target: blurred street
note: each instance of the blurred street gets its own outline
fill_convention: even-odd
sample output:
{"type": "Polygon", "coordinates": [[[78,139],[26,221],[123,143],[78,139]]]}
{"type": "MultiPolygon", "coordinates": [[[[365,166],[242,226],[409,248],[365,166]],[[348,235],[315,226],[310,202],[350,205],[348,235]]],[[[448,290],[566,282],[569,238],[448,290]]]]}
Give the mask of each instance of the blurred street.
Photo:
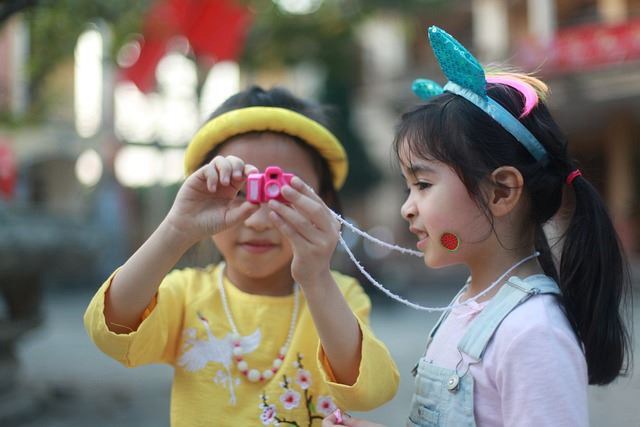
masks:
{"type": "MultiPolygon", "coordinates": [[[[169,400],[171,377],[171,369],[165,366],[151,366],[128,370],[101,354],[88,340],[82,325],[82,316],[90,294],[58,294],[45,295],[45,314],[48,320],[43,327],[33,332],[21,342],[19,352],[23,379],[26,387],[39,397],[39,417],[21,427],[103,427],[112,426],[127,427],[154,426],[169,426],[169,400]]],[[[412,378],[410,371],[423,350],[426,335],[437,315],[418,312],[375,296],[372,324],[378,336],[387,344],[399,366],[401,377],[400,389],[392,401],[372,412],[358,415],[390,426],[403,426],[412,393],[412,378]]],[[[640,426],[640,413],[637,408],[640,391],[640,377],[637,373],[630,378],[620,379],[612,386],[590,389],[591,426],[640,426]]],[[[431,292],[413,290],[410,299],[429,305],[445,305],[454,292],[450,289],[431,292]]],[[[635,354],[638,355],[640,315],[636,308],[634,317],[635,333],[635,354]]],[[[635,307],[639,306],[640,285],[635,281],[635,307]]]]}

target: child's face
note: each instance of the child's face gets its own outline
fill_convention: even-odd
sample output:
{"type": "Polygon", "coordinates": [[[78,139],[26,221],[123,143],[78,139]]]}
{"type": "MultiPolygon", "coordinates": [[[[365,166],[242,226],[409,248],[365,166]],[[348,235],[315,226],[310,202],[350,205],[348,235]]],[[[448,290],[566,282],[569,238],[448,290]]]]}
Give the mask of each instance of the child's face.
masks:
{"type": "MultiPolygon", "coordinates": [[[[282,277],[290,277],[290,264],[293,254],[289,243],[268,218],[269,208],[263,204],[260,209],[243,222],[214,236],[213,240],[226,261],[230,277],[252,280],[271,279],[282,277]]],[[[292,173],[301,178],[317,192],[319,185],[319,179],[313,168],[311,159],[308,153],[291,139],[285,135],[268,132],[237,136],[221,147],[219,154],[226,156],[231,155],[239,157],[246,163],[255,165],[262,173],[267,166],[274,165],[281,167],[284,172],[292,173]]],[[[244,198],[244,192],[240,192],[238,196],[244,198]]]]}
{"type": "Polygon", "coordinates": [[[401,208],[401,215],[410,223],[410,231],[418,236],[417,248],[424,252],[424,260],[426,265],[432,268],[436,268],[459,263],[467,263],[469,257],[478,255],[482,248],[481,242],[485,241],[491,229],[488,219],[469,195],[465,186],[456,173],[446,164],[436,161],[419,158],[405,150],[400,153],[401,168],[408,190],[408,196],[401,208]],[[454,233],[461,244],[456,251],[451,251],[442,245],[441,238],[444,233],[454,233]]]}

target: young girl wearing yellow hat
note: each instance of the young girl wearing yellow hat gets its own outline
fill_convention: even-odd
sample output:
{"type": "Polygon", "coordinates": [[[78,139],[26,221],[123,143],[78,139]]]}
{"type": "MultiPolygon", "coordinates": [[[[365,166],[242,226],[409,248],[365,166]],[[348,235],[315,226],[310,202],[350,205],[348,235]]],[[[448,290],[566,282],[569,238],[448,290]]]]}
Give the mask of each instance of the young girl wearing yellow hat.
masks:
{"type": "Polygon", "coordinates": [[[339,224],[329,209],[339,210],[337,191],[345,181],[348,165],[344,148],[323,123],[325,119],[319,107],[299,99],[283,89],[264,90],[254,87],[230,97],[198,132],[187,148],[184,165],[188,174],[167,216],[139,250],[101,286],[85,313],[85,325],[93,341],[105,353],[128,367],[151,363],[168,363],[174,367],[171,407],[171,426],[274,425],[319,426],[323,418],[338,407],[353,410],[369,410],[393,398],[398,384],[398,372],[385,346],[374,336],[368,325],[370,301],[355,279],[330,270],[330,260],[338,240],[339,224]],[[247,176],[274,164],[296,177],[280,187],[282,197],[259,204],[247,202],[243,191],[247,176]],[[204,269],[171,270],[189,247],[210,235],[225,260],[204,269]]]}

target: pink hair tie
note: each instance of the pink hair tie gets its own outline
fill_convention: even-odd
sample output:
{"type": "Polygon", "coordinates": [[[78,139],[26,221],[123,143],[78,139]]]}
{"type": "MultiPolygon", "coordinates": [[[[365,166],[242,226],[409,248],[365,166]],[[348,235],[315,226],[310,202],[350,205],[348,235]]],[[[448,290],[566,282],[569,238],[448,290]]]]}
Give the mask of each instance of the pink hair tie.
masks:
{"type": "Polygon", "coordinates": [[[578,169],[576,169],[569,174],[566,179],[566,184],[571,186],[575,178],[582,175],[581,171],[578,169]]]}

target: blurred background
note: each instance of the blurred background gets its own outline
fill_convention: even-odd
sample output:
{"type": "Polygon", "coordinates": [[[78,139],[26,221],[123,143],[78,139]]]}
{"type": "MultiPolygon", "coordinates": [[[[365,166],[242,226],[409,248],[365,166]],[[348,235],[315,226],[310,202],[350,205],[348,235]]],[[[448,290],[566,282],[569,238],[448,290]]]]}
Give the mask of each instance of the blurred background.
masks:
{"type": "MultiPolygon", "coordinates": [[[[298,95],[332,105],[333,126],[349,152],[352,169],[342,196],[346,217],[374,236],[409,248],[415,244],[398,212],[404,193],[399,171],[392,166],[390,145],[398,115],[417,102],[409,90],[413,78],[426,77],[444,82],[426,40],[426,27],[436,24],[455,36],[484,63],[509,64],[542,77],[551,86],[550,107],[569,138],[572,154],[580,161],[582,172],[601,190],[630,259],[637,305],[639,281],[640,183],[640,0],[139,0],[0,0],[0,426],[168,426],[171,369],[159,365],[128,371],[100,353],[87,339],[81,318],[90,297],[108,274],[134,251],[165,216],[181,181],[183,148],[206,116],[225,98],[250,84],[286,86],[298,95]]],[[[379,292],[362,280],[374,303],[372,325],[397,359],[403,377],[397,397],[385,406],[364,416],[391,426],[404,424],[412,389],[411,368],[424,349],[425,338],[436,316],[414,311],[382,297],[379,292]]],[[[392,290],[416,302],[433,306],[446,304],[465,280],[464,270],[427,271],[419,259],[391,254],[345,231],[345,239],[372,275],[392,290]]],[[[607,387],[590,389],[592,425],[640,426],[638,375],[630,375],[607,387]]],[[[218,255],[205,243],[188,252],[180,265],[205,265],[218,255]]],[[[334,261],[337,269],[361,277],[340,247],[334,261]]],[[[640,318],[629,311],[629,323],[638,327],[640,318]]]]}

